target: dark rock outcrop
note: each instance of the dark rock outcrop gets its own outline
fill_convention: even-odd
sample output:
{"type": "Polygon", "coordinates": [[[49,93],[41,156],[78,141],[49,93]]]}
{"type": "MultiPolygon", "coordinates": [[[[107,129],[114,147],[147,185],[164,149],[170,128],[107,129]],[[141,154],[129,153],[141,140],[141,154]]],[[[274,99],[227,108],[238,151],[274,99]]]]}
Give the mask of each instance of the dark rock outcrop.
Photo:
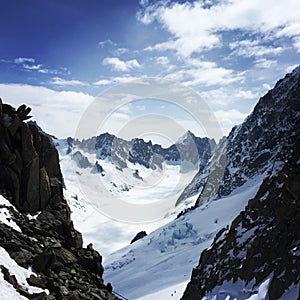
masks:
{"type": "Polygon", "coordinates": [[[0,171],[0,192],[6,197],[10,199],[13,204],[19,211],[28,212],[36,212],[46,207],[49,203],[51,198],[58,196],[62,196],[62,191],[59,190],[62,183],[62,175],[59,166],[59,161],[57,152],[55,148],[51,143],[48,137],[40,133],[37,127],[32,124],[26,125],[19,116],[18,111],[9,105],[0,103],[1,107],[0,124],[0,171]]]}
{"type": "Polygon", "coordinates": [[[146,236],[147,236],[147,233],[144,231],[140,231],[140,233],[139,231],[133,239],[132,239],[130,244],[134,243],[135,242],[140,239],[141,239],[146,236]]]}
{"type": "Polygon", "coordinates": [[[103,177],[105,174],[103,167],[98,163],[98,162],[97,160],[95,164],[96,165],[94,165],[92,170],[90,171],[93,173],[100,173],[103,177]]]}
{"type": "Polygon", "coordinates": [[[101,255],[90,245],[86,248],[81,247],[83,243],[81,234],[75,230],[70,217],[70,209],[63,195],[62,176],[59,164],[58,153],[48,137],[41,132],[33,123],[27,124],[21,121],[27,118],[29,110],[23,106],[17,110],[10,106],[0,103],[0,191],[3,196],[8,199],[13,206],[1,204],[0,209],[7,209],[10,214],[9,219],[14,221],[21,228],[20,232],[5,224],[0,221],[0,244],[18,264],[26,268],[32,267],[39,277],[28,277],[28,282],[33,285],[49,289],[50,295],[32,295],[22,291],[18,288],[18,284],[3,266],[1,268],[7,279],[21,294],[31,299],[118,299],[110,293],[111,286],[107,287],[103,282],[102,277],[103,271],[101,255]],[[32,218],[28,213],[37,215],[32,218]]]}

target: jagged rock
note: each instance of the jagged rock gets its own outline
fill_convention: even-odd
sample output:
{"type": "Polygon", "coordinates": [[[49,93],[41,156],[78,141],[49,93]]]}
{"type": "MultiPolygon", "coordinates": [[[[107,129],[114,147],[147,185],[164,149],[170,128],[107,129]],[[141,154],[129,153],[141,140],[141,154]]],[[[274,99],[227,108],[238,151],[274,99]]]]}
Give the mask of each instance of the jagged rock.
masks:
{"type": "Polygon", "coordinates": [[[105,175],[103,167],[98,163],[98,162],[97,160],[91,172],[94,173],[99,173],[103,176],[105,175]]]}
{"type": "Polygon", "coordinates": [[[79,168],[86,168],[91,167],[91,164],[86,156],[83,155],[80,151],[76,151],[72,156],[72,158],[76,163],[79,168]]]}
{"type": "Polygon", "coordinates": [[[48,300],[61,299],[118,299],[109,292],[110,288],[104,285],[102,278],[103,271],[101,255],[90,246],[86,249],[82,247],[83,243],[82,236],[74,227],[70,217],[70,209],[63,195],[63,180],[59,164],[58,154],[50,138],[44,134],[34,123],[26,124],[21,121],[28,110],[23,108],[17,111],[13,108],[0,102],[0,193],[10,201],[13,206],[1,205],[0,209],[4,208],[9,212],[11,220],[15,222],[20,229],[20,232],[0,221],[0,247],[3,247],[18,264],[26,268],[31,267],[37,273],[37,277],[32,276],[27,280],[31,284],[49,290],[50,294],[31,294],[21,289],[18,283],[13,281],[13,277],[7,274],[6,279],[10,281],[21,294],[30,299],[44,299],[48,300]],[[37,214],[34,218],[28,217],[28,213],[37,214]]]}
{"type": "Polygon", "coordinates": [[[38,287],[42,289],[46,289],[46,285],[44,281],[39,277],[36,276],[32,274],[28,279],[27,277],[27,281],[30,285],[38,287]]]}
{"type": "Polygon", "coordinates": [[[133,171],[133,177],[135,177],[137,179],[143,180],[143,178],[139,175],[139,171],[137,169],[133,171]]]}
{"type": "Polygon", "coordinates": [[[61,186],[62,178],[58,162],[58,155],[56,149],[51,143],[48,137],[42,135],[34,124],[26,125],[20,118],[17,111],[7,104],[3,104],[3,110],[1,101],[0,130],[0,138],[1,142],[0,151],[0,160],[1,170],[0,174],[1,182],[1,193],[5,196],[11,199],[12,203],[21,211],[36,212],[47,206],[55,190],[51,188],[50,184],[54,177],[61,186]]]}
{"type": "Polygon", "coordinates": [[[130,244],[134,243],[135,242],[140,239],[141,239],[146,236],[147,236],[147,233],[144,231],[140,231],[140,232],[136,234],[136,236],[132,239],[130,244]]]}

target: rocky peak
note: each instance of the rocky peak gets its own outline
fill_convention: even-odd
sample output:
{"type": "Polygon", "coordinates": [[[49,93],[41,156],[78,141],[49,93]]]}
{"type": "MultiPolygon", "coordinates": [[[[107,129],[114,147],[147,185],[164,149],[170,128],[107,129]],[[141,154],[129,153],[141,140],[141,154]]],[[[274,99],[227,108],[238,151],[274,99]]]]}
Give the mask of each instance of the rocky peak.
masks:
{"type": "Polygon", "coordinates": [[[196,138],[196,137],[189,129],[184,135],[177,140],[176,144],[184,144],[189,142],[189,140],[195,140],[196,138]]]}
{"type": "Polygon", "coordinates": [[[175,144],[178,150],[181,160],[186,161],[191,161],[194,165],[199,164],[200,167],[206,164],[214,151],[216,144],[214,139],[210,139],[206,137],[203,138],[197,137],[190,131],[187,131],[184,136],[179,139],[175,144]]]}
{"type": "Polygon", "coordinates": [[[101,255],[90,245],[86,248],[82,248],[82,235],[74,229],[73,223],[70,217],[70,209],[63,195],[63,180],[59,164],[58,153],[48,137],[33,123],[25,124],[24,120],[28,119],[29,108],[23,105],[16,110],[9,105],[0,103],[0,187],[1,199],[0,210],[5,210],[7,216],[4,222],[0,222],[0,244],[19,265],[26,268],[31,267],[37,275],[27,279],[29,284],[48,290],[48,295],[44,292],[40,294],[25,293],[22,288],[22,283],[17,281],[11,276],[3,261],[0,262],[2,272],[7,281],[14,285],[15,289],[20,293],[31,299],[118,299],[110,293],[111,287],[104,285],[102,278],[103,269],[101,255]],[[10,227],[11,222],[16,225],[10,227]],[[9,200],[8,202],[2,196],[9,200]]]}

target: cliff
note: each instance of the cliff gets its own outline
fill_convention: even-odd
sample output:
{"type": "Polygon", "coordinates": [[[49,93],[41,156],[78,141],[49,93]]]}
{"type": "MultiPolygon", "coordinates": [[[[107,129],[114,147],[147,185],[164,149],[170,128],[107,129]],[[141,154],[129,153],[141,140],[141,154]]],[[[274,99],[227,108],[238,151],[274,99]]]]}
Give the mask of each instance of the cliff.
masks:
{"type": "Polygon", "coordinates": [[[21,266],[27,269],[32,268],[36,275],[31,275],[26,284],[19,282],[6,265],[5,261],[0,261],[0,266],[5,280],[14,286],[18,293],[30,299],[117,299],[111,292],[111,284],[105,285],[102,278],[103,271],[101,255],[90,244],[87,248],[83,248],[82,236],[74,227],[70,215],[70,209],[63,195],[63,178],[60,170],[58,154],[54,146],[46,135],[42,133],[34,123],[28,124],[24,122],[29,116],[30,109],[23,105],[16,110],[11,106],[0,101],[0,191],[1,195],[0,210],[2,217],[0,224],[0,246],[21,266]],[[46,290],[40,293],[32,293],[24,287],[28,284],[46,290]]]}

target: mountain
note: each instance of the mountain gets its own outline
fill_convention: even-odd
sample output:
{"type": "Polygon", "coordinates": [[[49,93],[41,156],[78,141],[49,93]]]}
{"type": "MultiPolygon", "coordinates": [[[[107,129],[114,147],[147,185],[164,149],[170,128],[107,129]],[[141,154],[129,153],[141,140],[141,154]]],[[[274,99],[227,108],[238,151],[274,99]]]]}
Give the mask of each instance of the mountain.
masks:
{"type": "Polygon", "coordinates": [[[228,195],[236,188],[242,185],[248,180],[261,174],[266,174],[281,168],[284,163],[290,156],[290,150],[299,134],[300,88],[300,66],[291,73],[287,75],[276,83],[275,87],[259,100],[253,111],[241,125],[234,127],[227,138],[223,138],[219,143],[216,149],[214,156],[208,165],[200,169],[193,180],[185,189],[179,199],[179,201],[195,194],[200,193],[195,206],[200,206],[207,201],[213,196],[217,198],[228,195]]]}
{"type": "Polygon", "coordinates": [[[299,266],[300,244],[300,139],[291,150],[292,156],[277,175],[268,176],[261,185],[255,197],[251,199],[246,207],[234,220],[229,228],[222,229],[216,236],[211,246],[202,252],[198,266],[193,269],[191,279],[181,300],[212,299],[216,297],[237,297],[237,299],[247,299],[254,295],[260,294],[261,299],[295,299],[300,297],[300,292],[299,288],[300,280],[299,266]]]}
{"type": "Polygon", "coordinates": [[[118,291],[131,299],[145,300],[158,298],[169,299],[180,299],[184,291],[183,299],[294,299],[299,298],[299,169],[300,105],[300,66],[278,82],[273,89],[261,98],[251,114],[241,125],[234,127],[228,137],[221,139],[207,165],[202,167],[184,193],[183,201],[198,197],[193,208],[181,214],[177,219],[149,234],[140,240],[112,254],[105,262],[105,278],[113,283],[118,291]],[[189,274],[196,265],[191,278],[189,274]],[[198,259],[201,253],[200,264],[198,259]]]}
{"type": "Polygon", "coordinates": [[[8,299],[104,299],[118,299],[111,292],[112,288],[110,284],[105,285],[103,279],[102,257],[90,244],[84,249],[82,235],[74,227],[70,216],[71,212],[63,193],[63,177],[60,169],[58,153],[50,139],[33,123],[27,124],[23,121],[29,118],[30,109],[23,105],[16,110],[11,106],[0,101],[0,234],[0,275],[1,297],[8,299]]]}
{"type": "MultiPolygon", "coordinates": [[[[162,170],[162,163],[165,162],[185,165],[186,163],[190,163],[191,167],[196,168],[207,164],[215,147],[215,142],[213,139],[197,137],[189,131],[175,143],[167,148],[164,148],[160,145],[154,144],[150,141],[146,142],[142,139],[136,138],[129,141],[119,138],[114,135],[107,133],[101,134],[101,135],[80,141],[78,140],[74,141],[74,145],[83,150],[92,153],[96,152],[96,157],[101,160],[110,159],[119,169],[127,168],[127,161],[128,161],[134,164],[138,164],[154,170],[158,168],[162,170]]],[[[182,171],[184,171],[184,167],[183,165],[182,171]]]]}

